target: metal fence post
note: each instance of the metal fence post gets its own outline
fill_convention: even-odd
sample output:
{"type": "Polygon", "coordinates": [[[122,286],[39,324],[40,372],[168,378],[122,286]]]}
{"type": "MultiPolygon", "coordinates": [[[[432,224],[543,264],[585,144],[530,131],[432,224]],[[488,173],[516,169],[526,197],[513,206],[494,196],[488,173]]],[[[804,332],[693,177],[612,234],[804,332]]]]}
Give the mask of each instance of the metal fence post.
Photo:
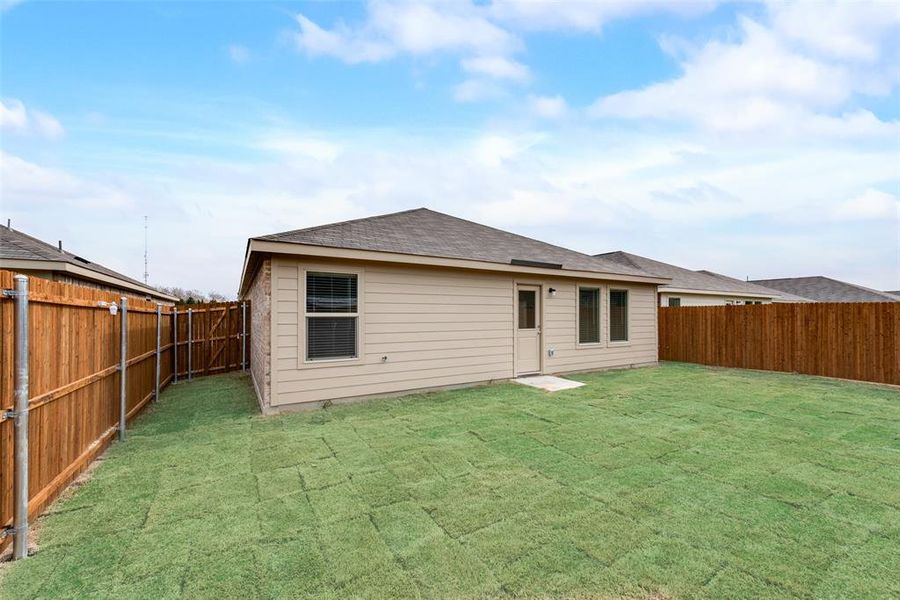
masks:
{"type": "Polygon", "coordinates": [[[173,310],[173,321],[172,325],[173,337],[173,384],[177,384],[178,380],[178,341],[177,334],[178,330],[177,317],[178,314],[176,306],[173,310]]]}
{"type": "Polygon", "coordinates": [[[191,381],[192,377],[192,309],[188,308],[188,330],[187,353],[187,363],[188,381],[191,381]]]}
{"type": "Polygon", "coordinates": [[[156,319],[156,350],[155,373],[155,385],[154,402],[158,402],[159,398],[160,388],[161,351],[161,313],[162,305],[157,302],[156,319]]]}
{"type": "Polygon", "coordinates": [[[28,277],[20,274],[15,276],[15,346],[14,365],[15,373],[14,412],[15,416],[14,425],[15,444],[14,449],[15,472],[14,515],[13,531],[14,537],[13,559],[22,559],[27,557],[29,527],[28,518],[29,496],[28,477],[29,455],[28,441],[29,391],[29,374],[28,277]]]}
{"type": "Polygon", "coordinates": [[[127,313],[127,298],[122,296],[121,301],[120,349],[120,411],[118,435],[120,441],[124,441],[126,436],[127,404],[126,380],[127,378],[127,332],[128,328],[127,313]]]}
{"type": "Polygon", "coordinates": [[[241,349],[241,365],[242,371],[246,371],[246,302],[242,302],[242,317],[241,321],[242,325],[242,331],[241,338],[242,342],[241,349]]]}

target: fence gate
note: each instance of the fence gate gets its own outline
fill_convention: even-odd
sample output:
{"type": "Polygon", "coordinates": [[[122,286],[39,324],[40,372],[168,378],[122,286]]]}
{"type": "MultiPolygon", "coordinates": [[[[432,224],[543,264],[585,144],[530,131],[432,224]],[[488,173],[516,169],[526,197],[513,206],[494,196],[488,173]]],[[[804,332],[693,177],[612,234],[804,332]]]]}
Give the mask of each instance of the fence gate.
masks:
{"type": "Polygon", "coordinates": [[[249,346],[242,346],[242,334],[250,335],[249,319],[251,315],[241,302],[224,302],[177,306],[177,370],[179,380],[200,376],[221,373],[242,368],[242,364],[248,360],[249,346]]]}

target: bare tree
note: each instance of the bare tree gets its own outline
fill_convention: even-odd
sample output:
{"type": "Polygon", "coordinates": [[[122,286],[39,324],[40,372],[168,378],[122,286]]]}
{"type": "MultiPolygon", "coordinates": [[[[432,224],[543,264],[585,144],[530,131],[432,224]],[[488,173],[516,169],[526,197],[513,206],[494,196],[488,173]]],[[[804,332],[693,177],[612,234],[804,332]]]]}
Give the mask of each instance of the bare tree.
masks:
{"type": "Polygon", "coordinates": [[[189,304],[211,302],[224,302],[234,300],[234,296],[227,296],[215,291],[204,293],[196,289],[190,289],[173,286],[169,287],[163,286],[156,288],[162,292],[177,297],[182,304],[189,304]]]}

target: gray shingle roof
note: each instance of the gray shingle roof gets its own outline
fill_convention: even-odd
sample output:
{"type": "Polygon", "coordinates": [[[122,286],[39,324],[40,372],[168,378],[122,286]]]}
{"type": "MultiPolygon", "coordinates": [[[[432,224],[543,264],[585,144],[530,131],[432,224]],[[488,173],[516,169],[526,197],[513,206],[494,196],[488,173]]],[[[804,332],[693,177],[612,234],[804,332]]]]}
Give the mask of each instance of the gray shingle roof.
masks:
{"type": "Polygon", "coordinates": [[[257,237],[256,240],[292,243],[360,250],[391,252],[411,255],[474,260],[494,263],[509,264],[514,260],[532,261],[562,265],[562,269],[647,277],[652,276],[638,267],[599,258],[427,209],[420,208],[401,212],[257,237]]]}
{"type": "Polygon", "coordinates": [[[629,265],[660,276],[671,278],[671,283],[660,287],[662,289],[671,288],[709,292],[717,292],[727,295],[740,295],[751,294],[770,297],[775,297],[779,293],[740,280],[709,272],[691,270],[622,251],[613,251],[595,256],[625,265],[629,265]]]}
{"type": "Polygon", "coordinates": [[[168,299],[175,299],[170,296],[156,291],[150,286],[98,264],[90,261],[65,250],[61,250],[55,246],[16,230],[5,226],[0,226],[0,260],[23,260],[49,262],[64,262],[100,274],[123,281],[143,289],[152,291],[156,295],[168,299]]]}
{"type": "Polygon", "coordinates": [[[752,286],[761,291],[758,293],[766,293],[772,295],[774,300],[784,302],[798,302],[803,303],[812,301],[805,298],[792,294],[771,288],[769,288],[746,281],[742,281],[725,275],[706,270],[699,270],[698,272],[703,273],[732,282],[737,282],[746,285],[752,286]]]}
{"type": "Polygon", "coordinates": [[[837,280],[822,276],[812,277],[784,278],[777,279],[753,280],[753,283],[800,296],[809,300],[819,302],[883,302],[900,301],[900,297],[854,284],[837,280]]]}

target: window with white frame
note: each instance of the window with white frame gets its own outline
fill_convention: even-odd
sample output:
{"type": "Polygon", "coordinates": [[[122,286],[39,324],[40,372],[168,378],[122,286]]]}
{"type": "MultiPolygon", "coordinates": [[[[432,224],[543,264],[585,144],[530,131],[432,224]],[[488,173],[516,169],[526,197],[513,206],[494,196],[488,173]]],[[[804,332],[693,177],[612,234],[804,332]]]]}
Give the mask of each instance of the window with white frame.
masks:
{"type": "Polygon", "coordinates": [[[580,344],[600,343],[600,288],[578,287],[578,340],[580,344]]]}
{"type": "Polygon", "coordinates": [[[305,316],[306,322],[306,360],[356,359],[358,353],[358,274],[345,273],[306,272],[306,283],[305,316]]]}
{"type": "Polygon", "coordinates": [[[679,297],[669,297],[668,300],[668,307],[680,307],[681,305],[681,298],[679,297]]]}
{"type": "Polygon", "coordinates": [[[615,289],[609,290],[609,338],[611,342],[621,342],[628,341],[628,301],[629,295],[627,290],[615,289]]]}

